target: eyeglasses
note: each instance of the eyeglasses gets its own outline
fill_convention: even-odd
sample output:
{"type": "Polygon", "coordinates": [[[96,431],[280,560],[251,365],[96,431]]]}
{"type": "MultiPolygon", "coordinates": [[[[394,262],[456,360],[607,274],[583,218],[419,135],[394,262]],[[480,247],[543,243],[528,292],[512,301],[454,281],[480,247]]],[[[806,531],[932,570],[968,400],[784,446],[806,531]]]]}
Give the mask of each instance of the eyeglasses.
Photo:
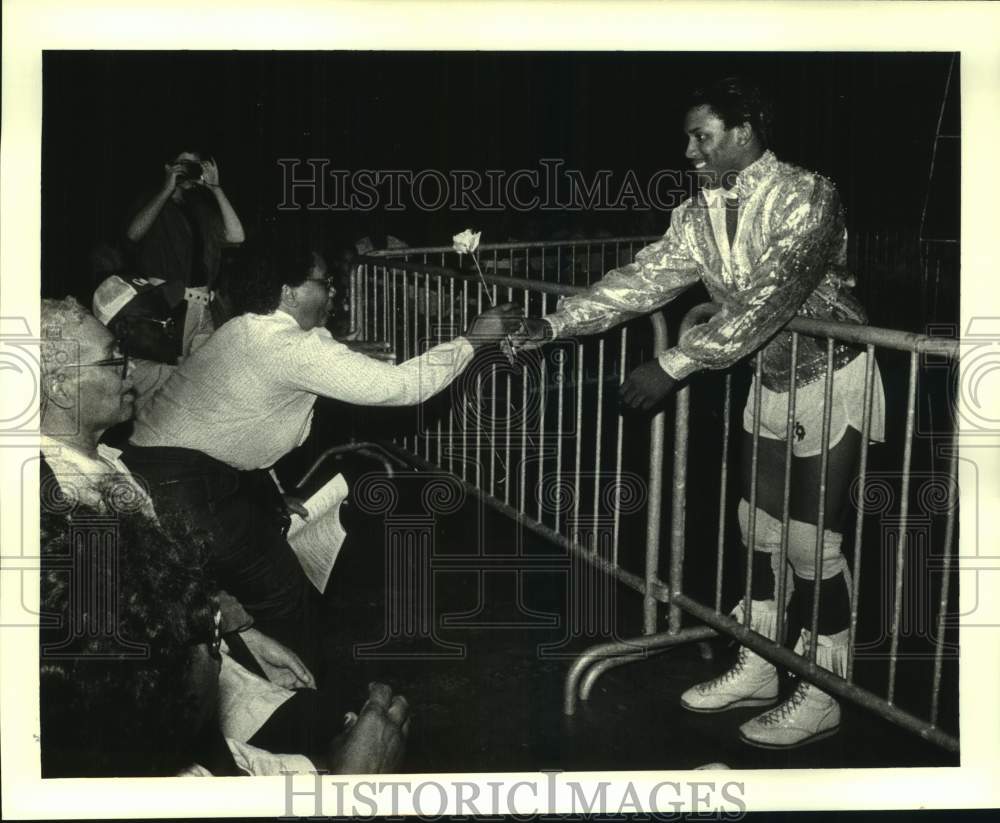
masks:
{"type": "Polygon", "coordinates": [[[333,277],[322,277],[324,278],[307,277],[306,282],[315,282],[322,285],[328,291],[336,294],[335,282],[333,277]]]}

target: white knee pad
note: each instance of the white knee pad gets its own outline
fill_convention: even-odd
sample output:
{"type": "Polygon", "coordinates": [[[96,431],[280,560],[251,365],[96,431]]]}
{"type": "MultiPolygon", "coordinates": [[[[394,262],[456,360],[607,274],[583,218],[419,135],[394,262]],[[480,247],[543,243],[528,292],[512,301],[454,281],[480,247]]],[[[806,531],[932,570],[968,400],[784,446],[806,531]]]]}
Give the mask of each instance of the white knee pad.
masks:
{"type": "MultiPolygon", "coordinates": [[[[770,553],[776,552],[780,549],[781,539],[781,522],[759,507],[756,510],[755,524],[752,548],[757,551],[762,551],[770,553]]],[[[746,499],[741,499],[738,506],[738,517],[743,545],[750,545],[749,524],[750,505],[746,499]]]]}
{"type": "Polygon", "coordinates": [[[843,535],[825,528],[824,532],[820,570],[815,568],[815,558],[817,535],[817,525],[791,519],[789,523],[788,544],[788,560],[798,577],[815,580],[818,570],[820,578],[825,580],[847,570],[846,562],[841,551],[843,535]]]}
{"type": "MultiPolygon", "coordinates": [[[[781,570],[779,570],[781,538],[781,522],[762,509],[757,507],[754,528],[753,550],[769,554],[771,561],[771,569],[774,576],[774,592],[777,593],[781,570]]],[[[738,508],[738,517],[743,545],[749,545],[749,502],[745,499],[741,499],[738,508]]],[[[794,584],[786,566],[785,591],[786,606],[792,594],[794,584]]]]}
{"type": "MultiPolygon", "coordinates": [[[[789,519],[788,562],[800,578],[816,579],[815,556],[817,528],[815,524],[789,519]]],[[[782,521],[757,507],[752,548],[756,551],[771,553],[776,566],[782,538],[782,521]]],[[[847,572],[847,566],[841,551],[843,535],[825,528],[820,572],[822,579],[828,579],[843,571],[847,572]]],[[[738,506],[738,516],[743,544],[749,545],[749,501],[741,499],[738,506]]],[[[776,580],[778,572],[775,568],[776,580]]]]}

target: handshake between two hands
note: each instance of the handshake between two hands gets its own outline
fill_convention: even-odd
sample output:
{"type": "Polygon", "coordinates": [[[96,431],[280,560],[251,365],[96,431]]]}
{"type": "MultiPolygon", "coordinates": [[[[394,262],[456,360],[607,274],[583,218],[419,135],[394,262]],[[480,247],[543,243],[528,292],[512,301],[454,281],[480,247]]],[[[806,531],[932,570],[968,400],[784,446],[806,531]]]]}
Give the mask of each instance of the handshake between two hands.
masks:
{"type": "MultiPolygon", "coordinates": [[[[488,310],[474,318],[465,337],[477,348],[493,344],[507,345],[510,355],[538,348],[553,339],[553,328],[545,319],[524,317],[521,308],[514,304],[504,304],[488,310]]],[[[679,382],[667,373],[655,359],[640,365],[631,372],[620,388],[620,400],[625,407],[640,411],[650,411],[659,405],[679,382]]]]}
{"type": "Polygon", "coordinates": [[[516,304],[508,303],[486,310],[473,319],[465,336],[475,348],[507,342],[513,353],[536,348],[552,338],[551,326],[543,319],[524,317],[522,308],[516,304]]]}

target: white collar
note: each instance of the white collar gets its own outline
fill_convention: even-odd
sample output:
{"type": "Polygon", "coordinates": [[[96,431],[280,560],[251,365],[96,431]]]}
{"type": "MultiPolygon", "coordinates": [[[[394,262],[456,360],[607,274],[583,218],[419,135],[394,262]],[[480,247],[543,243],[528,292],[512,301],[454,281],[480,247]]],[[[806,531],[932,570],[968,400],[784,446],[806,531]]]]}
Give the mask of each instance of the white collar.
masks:
{"type": "Polygon", "coordinates": [[[257,316],[286,325],[293,324],[298,326],[298,321],[289,313],[280,307],[270,314],[257,316]]]}
{"type": "Polygon", "coordinates": [[[317,326],[307,330],[303,329],[292,315],[280,307],[271,314],[261,316],[266,319],[273,319],[280,324],[293,327],[303,334],[315,334],[323,337],[332,339],[332,335],[325,326],[317,326]]]}
{"type": "Polygon", "coordinates": [[[99,442],[96,448],[96,457],[91,456],[78,447],[42,433],[40,440],[40,447],[47,457],[52,456],[75,464],[80,467],[89,467],[99,463],[112,466],[119,470],[121,465],[120,460],[121,450],[99,442]]]}
{"type": "Polygon", "coordinates": [[[710,207],[720,207],[725,206],[725,200],[733,200],[738,198],[738,194],[735,187],[728,190],[720,186],[715,188],[703,188],[702,190],[706,203],[710,207]]]}

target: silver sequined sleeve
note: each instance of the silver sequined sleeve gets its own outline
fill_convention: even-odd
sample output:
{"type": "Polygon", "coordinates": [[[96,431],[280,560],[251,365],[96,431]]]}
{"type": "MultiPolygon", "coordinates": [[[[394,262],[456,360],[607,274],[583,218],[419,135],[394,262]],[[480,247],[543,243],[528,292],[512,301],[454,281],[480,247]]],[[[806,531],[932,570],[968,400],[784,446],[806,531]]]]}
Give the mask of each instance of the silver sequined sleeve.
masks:
{"type": "Polygon", "coordinates": [[[721,311],[708,322],[689,330],[676,347],[660,356],[660,365],[678,380],[701,369],[725,369],[751,354],[762,346],[792,318],[829,271],[828,263],[844,238],[844,220],[840,201],[834,186],[822,177],[809,175],[783,181],[784,191],[773,192],[775,207],[768,220],[768,240],[765,249],[753,269],[750,287],[729,294],[721,311]]]}
{"type": "Polygon", "coordinates": [[[685,213],[689,203],[685,202],[673,211],[669,229],[661,239],[640,250],[635,257],[635,262],[609,272],[583,294],[565,298],[560,304],[558,311],[548,317],[556,336],[593,334],[602,332],[633,317],[650,312],[669,302],[700,278],[702,268],[692,254],[688,240],[685,236],[685,213]]]}

